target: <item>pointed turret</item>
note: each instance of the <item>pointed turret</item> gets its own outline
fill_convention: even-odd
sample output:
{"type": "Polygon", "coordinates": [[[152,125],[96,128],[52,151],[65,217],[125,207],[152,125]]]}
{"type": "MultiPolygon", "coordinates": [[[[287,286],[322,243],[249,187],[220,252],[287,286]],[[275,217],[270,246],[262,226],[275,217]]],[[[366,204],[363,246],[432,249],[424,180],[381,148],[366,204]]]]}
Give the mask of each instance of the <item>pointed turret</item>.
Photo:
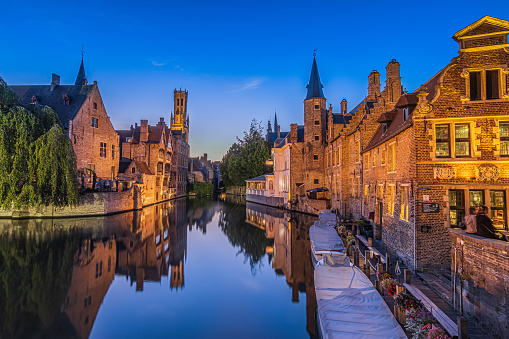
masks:
{"type": "Polygon", "coordinates": [[[75,85],[86,85],[87,83],[87,78],[85,74],[83,59],[83,55],[82,57],[81,64],[76,80],[75,85]]]}
{"type": "Polygon", "coordinates": [[[310,80],[307,86],[308,91],[305,100],[312,98],[319,98],[317,97],[325,98],[322,90],[323,86],[320,80],[319,74],[316,62],[316,58],[314,56],[313,61],[312,68],[310,78],[310,80]]]}
{"type": "Polygon", "coordinates": [[[274,123],[274,127],[277,131],[278,122],[277,121],[277,115],[275,111],[274,123]]]}

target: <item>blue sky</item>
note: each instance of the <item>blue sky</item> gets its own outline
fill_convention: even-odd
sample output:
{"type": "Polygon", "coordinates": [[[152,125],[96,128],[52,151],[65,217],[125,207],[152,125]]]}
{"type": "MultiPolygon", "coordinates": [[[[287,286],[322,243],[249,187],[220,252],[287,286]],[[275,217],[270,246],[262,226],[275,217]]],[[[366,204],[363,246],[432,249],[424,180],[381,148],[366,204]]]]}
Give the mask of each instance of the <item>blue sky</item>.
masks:
{"type": "Polygon", "coordinates": [[[59,74],[63,84],[74,83],[81,57],[81,45],[85,46],[85,67],[89,82],[97,80],[108,113],[116,129],[123,129],[144,118],[155,124],[162,116],[168,122],[173,105],[173,89],[182,87],[189,91],[189,103],[191,156],[209,153],[209,158],[220,160],[231,144],[248,129],[253,117],[263,123],[264,128],[276,109],[281,130],[289,130],[290,123],[303,123],[303,101],[311,67],[313,50],[317,48],[317,62],[326,97],[337,112],[341,99],[346,98],[351,109],[366,95],[368,74],[375,68],[380,72],[382,84],[385,80],[385,66],[393,57],[400,62],[403,86],[409,91],[413,91],[442,68],[457,54],[458,44],[451,38],[454,33],[486,15],[509,20],[509,7],[506,2],[474,1],[435,2],[305,1],[103,1],[74,2],[42,1],[2,1],[2,33],[0,37],[0,75],[9,84],[50,84],[52,72],[59,74]]]}

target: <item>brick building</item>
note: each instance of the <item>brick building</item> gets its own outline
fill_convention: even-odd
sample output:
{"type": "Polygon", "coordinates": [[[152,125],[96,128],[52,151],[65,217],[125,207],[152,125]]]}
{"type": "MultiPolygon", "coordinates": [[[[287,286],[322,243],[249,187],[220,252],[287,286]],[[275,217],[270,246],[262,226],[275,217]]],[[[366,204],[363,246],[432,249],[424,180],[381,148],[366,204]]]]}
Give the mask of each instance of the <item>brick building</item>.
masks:
{"type": "Polygon", "coordinates": [[[174,89],[174,114],[171,115],[171,144],[173,149],[171,181],[171,189],[175,191],[175,196],[185,196],[187,187],[188,173],[188,168],[190,149],[188,142],[189,130],[189,118],[187,112],[188,94],[187,90],[178,90],[174,89]]]}
{"type": "Polygon", "coordinates": [[[170,130],[164,121],[164,117],[154,126],[150,126],[147,120],[141,120],[139,126],[136,124],[128,130],[121,130],[117,131],[120,136],[120,142],[121,158],[119,164],[119,179],[137,183],[145,185],[142,193],[143,205],[151,204],[160,201],[166,200],[172,197],[169,187],[170,183],[172,151],[170,140],[170,130]]]}
{"type": "Polygon", "coordinates": [[[118,151],[119,137],[112,125],[108,116],[96,81],[88,86],[82,59],[80,68],[74,85],[61,85],[59,76],[53,73],[51,85],[32,85],[10,86],[13,91],[18,95],[23,105],[46,105],[52,108],[58,116],[71,141],[76,155],[77,169],[88,169],[94,171],[99,178],[113,179],[117,176],[119,156],[118,151]]]}

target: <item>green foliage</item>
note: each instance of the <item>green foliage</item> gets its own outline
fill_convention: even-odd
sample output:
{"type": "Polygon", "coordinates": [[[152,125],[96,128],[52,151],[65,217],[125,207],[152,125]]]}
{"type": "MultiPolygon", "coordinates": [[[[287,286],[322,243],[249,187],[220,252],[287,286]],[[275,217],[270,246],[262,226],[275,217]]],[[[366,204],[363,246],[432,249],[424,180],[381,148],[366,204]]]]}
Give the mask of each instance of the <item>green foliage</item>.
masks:
{"type": "Polygon", "coordinates": [[[189,184],[189,193],[192,194],[196,195],[198,197],[202,197],[209,196],[213,194],[213,188],[214,188],[213,184],[209,182],[208,183],[202,182],[198,182],[200,183],[189,184]]]}
{"type": "Polygon", "coordinates": [[[269,143],[267,143],[262,135],[262,126],[254,119],[251,123],[249,132],[244,132],[244,139],[237,138],[237,142],[232,145],[222,160],[220,167],[220,171],[223,182],[225,186],[244,186],[247,179],[253,178],[272,171],[271,166],[266,166],[265,161],[270,159],[271,155],[271,149],[269,143]]]}
{"type": "Polygon", "coordinates": [[[37,106],[31,105],[24,107],[18,105],[19,101],[16,96],[0,78],[0,133],[0,203],[2,207],[7,209],[42,204],[69,205],[77,202],[77,182],[75,158],[71,143],[65,134],[61,126],[57,115],[48,106],[37,106]]]}

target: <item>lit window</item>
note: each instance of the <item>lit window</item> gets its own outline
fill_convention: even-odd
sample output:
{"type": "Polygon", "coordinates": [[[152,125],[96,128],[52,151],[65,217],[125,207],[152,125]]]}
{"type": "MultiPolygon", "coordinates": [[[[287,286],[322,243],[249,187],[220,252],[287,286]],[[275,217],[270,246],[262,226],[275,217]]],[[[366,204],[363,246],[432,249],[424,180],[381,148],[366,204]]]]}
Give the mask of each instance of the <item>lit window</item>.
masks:
{"type": "Polygon", "coordinates": [[[449,127],[448,123],[443,125],[436,125],[435,131],[436,139],[436,156],[439,157],[450,157],[450,142],[449,127]]]}
{"type": "Polygon", "coordinates": [[[507,123],[499,123],[500,141],[500,155],[503,156],[509,156],[509,123],[505,122],[507,123]]]}
{"type": "Polygon", "coordinates": [[[455,157],[470,157],[470,141],[469,128],[469,124],[455,124],[455,157]]]}
{"type": "Polygon", "coordinates": [[[388,151],[388,161],[387,166],[388,164],[387,171],[390,172],[396,171],[396,144],[393,144],[389,146],[388,151]]]}
{"type": "Polygon", "coordinates": [[[484,190],[470,190],[469,193],[470,207],[476,207],[484,205],[484,200],[485,202],[484,195],[484,190]]]}
{"type": "Polygon", "coordinates": [[[370,186],[366,185],[364,187],[364,204],[366,205],[368,204],[369,192],[369,187],[370,186]]]}
{"type": "Polygon", "coordinates": [[[449,205],[450,227],[458,227],[459,223],[463,221],[465,214],[465,207],[464,190],[449,190],[449,205]]]}
{"type": "Polygon", "coordinates": [[[111,149],[112,159],[115,159],[115,145],[112,145],[112,151],[111,149]]]}
{"type": "Polygon", "coordinates": [[[382,150],[381,161],[381,165],[385,165],[386,163],[386,150],[384,149],[382,150]]]}
{"type": "Polygon", "coordinates": [[[395,190],[395,186],[388,186],[387,195],[387,201],[386,205],[387,207],[387,211],[386,209],[387,214],[394,214],[394,208],[395,190]]]}
{"type": "Polygon", "coordinates": [[[496,229],[506,229],[506,208],[505,195],[505,191],[501,190],[490,190],[491,213],[491,217],[493,225],[496,229]]]}
{"type": "Polygon", "coordinates": [[[366,166],[365,165],[367,171],[368,169],[369,171],[370,158],[369,154],[365,154],[365,160],[364,162],[366,166]]]}
{"type": "Polygon", "coordinates": [[[372,157],[372,166],[375,167],[376,165],[376,154],[377,153],[373,152],[372,157]]]}
{"type": "Polygon", "coordinates": [[[400,195],[401,193],[401,210],[400,219],[407,221],[409,220],[409,187],[405,186],[403,186],[402,185],[400,195]]]}

